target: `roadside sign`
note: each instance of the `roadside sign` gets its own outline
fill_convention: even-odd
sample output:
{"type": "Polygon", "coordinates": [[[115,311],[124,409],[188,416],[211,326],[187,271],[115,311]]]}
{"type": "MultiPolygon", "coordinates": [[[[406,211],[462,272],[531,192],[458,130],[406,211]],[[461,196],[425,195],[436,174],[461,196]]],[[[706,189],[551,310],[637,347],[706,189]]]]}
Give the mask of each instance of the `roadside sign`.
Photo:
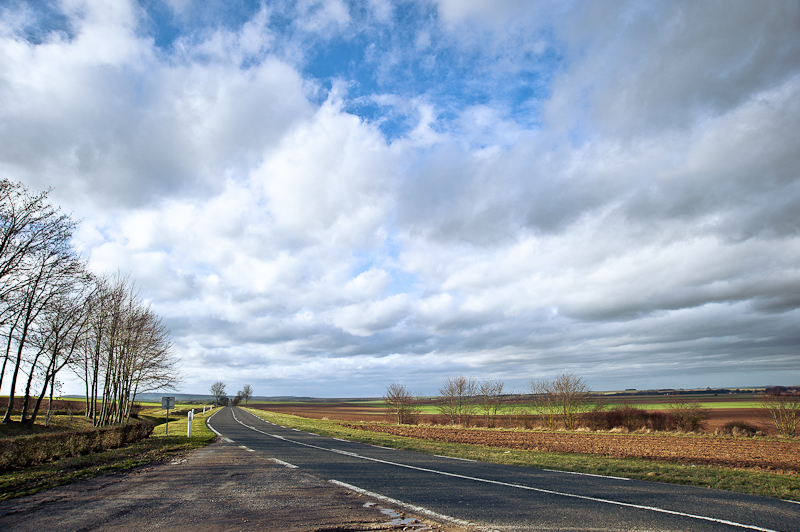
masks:
{"type": "Polygon", "coordinates": [[[162,409],[166,410],[166,426],[165,431],[167,435],[169,434],[168,429],[169,431],[169,410],[174,409],[175,403],[175,397],[162,396],[162,409]]]}

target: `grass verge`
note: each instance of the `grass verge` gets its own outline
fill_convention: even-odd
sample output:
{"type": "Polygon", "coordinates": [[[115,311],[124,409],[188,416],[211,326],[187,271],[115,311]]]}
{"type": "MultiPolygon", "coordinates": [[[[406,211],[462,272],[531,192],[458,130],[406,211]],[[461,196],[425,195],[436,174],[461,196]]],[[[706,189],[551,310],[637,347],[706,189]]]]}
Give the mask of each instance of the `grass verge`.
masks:
{"type": "Polygon", "coordinates": [[[165,461],[182,454],[208,445],[217,436],[206,427],[205,421],[213,412],[204,414],[196,414],[192,426],[192,439],[186,437],[186,416],[170,422],[170,436],[165,435],[165,425],[157,425],[149,438],[128,446],[82,456],[73,457],[19,470],[8,471],[0,474],[0,501],[33,494],[39,491],[107,473],[123,471],[151,463],[165,461]]]}
{"type": "Polygon", "coordinates": [[[280,425],[318,434],[371,444],[431,454],[435,454],[502,464],[613,476],[710,488],[795,501],[800,501],[800,475],[776,473],[746,469],[699,466],[642,459],[612,458],[602,456],[572,453],[547,453],[432,441],[397,436],[342,427],[336,421],[312,419],[248,408],[249,412],[280,425]]]}

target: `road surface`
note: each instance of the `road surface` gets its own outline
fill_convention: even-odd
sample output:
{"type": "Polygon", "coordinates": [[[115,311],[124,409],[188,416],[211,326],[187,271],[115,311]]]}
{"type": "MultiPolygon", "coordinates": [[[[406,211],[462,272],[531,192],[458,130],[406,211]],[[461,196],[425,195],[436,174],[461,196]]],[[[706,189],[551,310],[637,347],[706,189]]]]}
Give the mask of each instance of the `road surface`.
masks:
{"type": "Polygon", "coordinates": [[[239,408],[224,408],[209,419],[209,426],[222,436],[243,447],[289,468],[295,468],[336,485],[412,508],[416,511],[457,524],[477,526],[489,530],[717,531],[751,530],[788,532],[800,530],[800,503],[708,489],[625,479],[483,463],[384,448],[315,435],[271,424],[239,408]]]}

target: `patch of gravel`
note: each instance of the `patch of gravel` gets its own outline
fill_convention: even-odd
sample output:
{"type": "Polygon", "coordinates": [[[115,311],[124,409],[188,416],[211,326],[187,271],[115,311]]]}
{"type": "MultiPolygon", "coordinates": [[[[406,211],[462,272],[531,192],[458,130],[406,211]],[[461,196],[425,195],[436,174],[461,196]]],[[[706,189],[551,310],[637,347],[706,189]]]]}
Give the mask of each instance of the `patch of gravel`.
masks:
{"type": "Polygon", "coordinates": [[[0,530],[7,532],[42,532],[48,530],[71,532],[100,530],[107,531],[235,531],[245,530],[303,532],[386,530],[429,530],[459,532],[466,528],[431,520],[336,486],[296,469],[289,469],[232,444],[217,442],[205,448],[175,459],[170,463],[146,466],[123,473],[113,473],[0,503],[0,530]]]}

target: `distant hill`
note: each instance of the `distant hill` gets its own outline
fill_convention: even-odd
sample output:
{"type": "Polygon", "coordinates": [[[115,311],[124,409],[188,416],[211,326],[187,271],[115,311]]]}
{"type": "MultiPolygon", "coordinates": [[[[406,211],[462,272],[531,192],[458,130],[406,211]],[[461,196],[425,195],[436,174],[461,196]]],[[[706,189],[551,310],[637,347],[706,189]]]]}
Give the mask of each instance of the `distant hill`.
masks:
{"type": "MultiPolygon", "coordinates": [[[[136,400],[142,402],[160,402],[163,397],[175,397],[176,402],[188,402],[193,401],[209,403],[214,402],[214,396],[207,394],[186,394],[167,392],[162,393],[149,393],[137,394],[136,400]]],[[[319,399],[310,397],[280,396],[267,397],[263,396],[255,396],[249,401],[295,401],[299,402],[316,401],[334,401],[353,400],[351,399],[319,399]]],[[[62,398],[84,399],[84,396],[72,395],[66,395],[62,398]]]]}

